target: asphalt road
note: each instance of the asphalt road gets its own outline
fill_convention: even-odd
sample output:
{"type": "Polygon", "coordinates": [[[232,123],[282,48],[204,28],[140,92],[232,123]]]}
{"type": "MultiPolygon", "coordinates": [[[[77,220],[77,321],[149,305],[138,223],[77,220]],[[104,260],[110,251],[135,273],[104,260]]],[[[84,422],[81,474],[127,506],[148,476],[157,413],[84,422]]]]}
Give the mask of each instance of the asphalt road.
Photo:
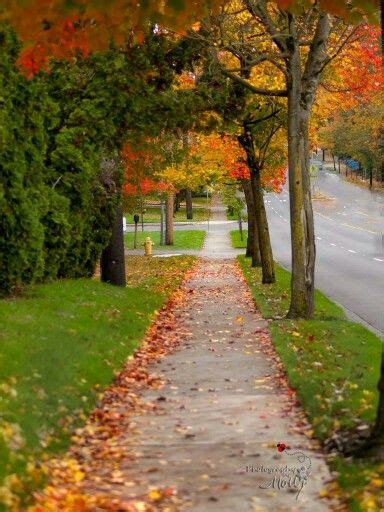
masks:
{"type": "MultiPolygon", "coordinates": [[[[384,194],[370,191],[345,181],[336,173],[320,170],[312,182],[314,197],[315,229],[317,250],[316,271],[316,287],[345,308],[352,318],[363,321],[384,338],[384,194]]],[[[289,197],[286,189],[280,194],[271,193],[266,195],[267,210],[275,259],[285,267],[290,268],[291,255],[289,221],[289,197]]]]}

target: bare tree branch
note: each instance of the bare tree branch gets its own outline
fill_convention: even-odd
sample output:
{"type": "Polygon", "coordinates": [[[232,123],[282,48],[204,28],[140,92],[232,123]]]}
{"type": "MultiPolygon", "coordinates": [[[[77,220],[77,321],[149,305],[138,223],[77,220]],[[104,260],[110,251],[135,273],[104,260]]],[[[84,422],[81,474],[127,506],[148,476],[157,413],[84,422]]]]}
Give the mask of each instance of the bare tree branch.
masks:
{"type": "Polygon", "coordinates": [[[244,79],[237,75],[230,72],[226,69],[220,65],[221,70],[223,74],[235,81],[239,83],[254,93],[265,96],[282,97],[287,97],[287,90],[273,90],[258,88],[254,86],[244,79]]]}
{"type": "Polygon", "coordinates": [[[282,126],[282,123],[279,123],[275,126],[273,126],[265,141],[260,147],[259,152],[260,161],[263,165],[264,164],[269,146],[274,136],[282,126]]]}
{"type": "Polygon", "coordinates": [[[282,109],[280,107],[279,109],[272,112],[268,115],[264,117],[253,120],[245,120],[243,124],[247,126],[250,125],[258,124],[267,120],[271,118],[276,116],[282,109]]]}
{"type": "Polygon", "coordinates": [[[248,9],[250,13],[260,21],[275,44],[283,55],[285,55],[287,51],[286,41],[282,38],[282,34],[278,32],[276,27],[274,23],[267,10],[265,0],[243,0],[248,9]]]}
{"type": "Polygon", "coordinates": [[[358,36],[356,39],[352,39],[354,35],[360,26],[356,26],[354,27],[353,27],[349,35],[346,37],[344,39],[339,45],[339,47],[335,50],[333,54],[326,59],[321,69],[321,71],[333,60],[339,56],[347,44],[354,42],[360,39],[359,38],[358,36]]]}

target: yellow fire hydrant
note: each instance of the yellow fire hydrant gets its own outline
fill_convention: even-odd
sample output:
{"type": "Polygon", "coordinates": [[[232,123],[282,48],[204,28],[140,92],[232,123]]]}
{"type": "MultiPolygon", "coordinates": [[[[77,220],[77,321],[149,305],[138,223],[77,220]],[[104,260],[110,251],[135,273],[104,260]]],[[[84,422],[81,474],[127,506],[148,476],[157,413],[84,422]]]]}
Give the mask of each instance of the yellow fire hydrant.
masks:
{"type": "Polygon", "coordinates": [[[150,237],[146,237],[146,238],[143,244],[144,246],[145,255],[148,256],[152,256],[152,248],[154,245],[150,237]]]}

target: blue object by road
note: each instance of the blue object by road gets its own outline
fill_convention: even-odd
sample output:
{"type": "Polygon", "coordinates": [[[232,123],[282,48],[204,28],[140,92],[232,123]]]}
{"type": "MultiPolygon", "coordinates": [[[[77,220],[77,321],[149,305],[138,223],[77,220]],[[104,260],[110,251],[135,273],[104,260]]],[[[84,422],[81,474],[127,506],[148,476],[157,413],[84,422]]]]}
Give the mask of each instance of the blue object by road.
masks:
{"type": "Polygon", "coordinates": [[[356,161],[351,159],[348,159],[345,161],[347,166],[352,170],[356,171],[360,169],[360,165],[359,162],[356,161]]]}

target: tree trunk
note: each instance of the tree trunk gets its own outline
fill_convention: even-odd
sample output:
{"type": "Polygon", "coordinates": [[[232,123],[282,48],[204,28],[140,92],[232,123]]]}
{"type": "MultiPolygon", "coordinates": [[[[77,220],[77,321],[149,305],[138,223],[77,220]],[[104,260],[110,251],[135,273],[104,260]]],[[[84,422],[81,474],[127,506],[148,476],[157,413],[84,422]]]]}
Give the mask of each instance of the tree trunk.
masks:
{"type": "Polygon", "coordinates": [[[173,216],[174,198],[174,193],[172,192],[168,192],[167,196],[166,209],[166,245],[173,245],[174,241],[174,228],[173,230],[174,224],[173,216]]]}
{"type": "Polygon", "coordinates": [[[246,203],[247,207],[248,231],[246,257],[252,257],[252,267],[261,267],[261,260],[258,233],[257,229],[253,196],[250,180],[242,180],[242,186],[245,196],[246,203]]]}
{"type": "Polygon", "coordinates": [[[381,373],[378,385],[379,396],[379,400],[374,427],[368,439],[360,446],[357,449],[353,454],[358,457],[371,459],[382,462],[384,461],[384,351],[383,349],[381,359],[381,373]]]}
{"type": "Polygon", "coordinates": [[[112,227],[112,232],[110,241],[108,245],[102,252],[100,265],[101,267],[101,281],[111,284],[126,287],[125,261],[124,246],[123,221],[123,209],[121,205],[117,208],[115,221],[112,227]]]}
{"type": "Polygon", "coordinates": [[[185,190],[186,212],[186,217],[188,220],[192,220],[193,218],[193,213],[192,198],[192,194],[191,189],[187,188],[185,190]]]}
{"type": "Polygon", "coordinates": [[[336,162],[334,153],[332,151],[332,156],[333,162],[334,172],[336,172],[336,162]]]}
{"type": "Polygon", "coordinates": [[[145,211],[144,206],[144,202],[142,199],[141,206],[141,227],[143,233],[144,231],[144,215],[145,211]]]}
{"type": "Polygon", "coordinates": [[[292,262],[291,295],[290,308],[288,314],[288,318],[312,318],[314,313],[314,273],[316,249],[315,244],[313,216],[310,186],[306,148],[308,132],[306,132],[307,120],[302,118],[301,128],[292,134],[292,126],[288,126],[290,133],[289,140],[289,178],[290,200],[291,234],[292,262]]]}
{"type": "Polygon", "coordinates": [[[372,434],[374,438],[380,440],[382,445],[384,442],[384,349],[382,350],[381,365],[381,372],[380,379],[378,385],[379,397],[379,401],[376,418],[375,426],[372,434]]]}
{"type": "Polygon", "coordinates": [[[268,284],[275,282],[274,264],[271,244],[270,240],[268,222],[266,213],[259,169],[252,169],[251,174],[251,183],[254,201],[254,205],[259,244],[262,270],[262,284],[268,284]]]}
{"type": "Polygon", "coordinates": [[[289,176],[291,235],[292,263],[291,292],[291,300],[290,307],[287,317],[292,318],[312,318],[314,313],[314,275],[316,248],[315,243],[313,214],[311,198],[309,164],[308,124],[309,120],[309,109],[302,95],[300,53],[296,44],[289,61],[289,77],[287,81],[288,95],[288,158],[289,176]]]}
{"type": "Polygon", "coordinates": [[[160,244],[161,246],[165,245],[165,225],[164,227],[165,221],[165,206],[163,198],[161,199],[160,214],[160,244]]]}
{"type": "Polygon", "coordinates": [[[180,208],[181,198],[181,191],[180,191],[175,194],[174,209],[175,212],[178,212],[180,208]]]}
{"type": "Polygon", "coordinates": [[[262,272],[262,284],[275,283],[274,263],[273,258],[272,249],[270,241],[268,222],[264,202],[263,192],[261,182],[260,170],[255,159],[255,154],[252,134],[245,126],[243,135],[239,137],[239,141],[245,150],[247,155],[247,161],[251,175],[251,187],[253,199],[258,237],[260,252],[262,272]]]}

